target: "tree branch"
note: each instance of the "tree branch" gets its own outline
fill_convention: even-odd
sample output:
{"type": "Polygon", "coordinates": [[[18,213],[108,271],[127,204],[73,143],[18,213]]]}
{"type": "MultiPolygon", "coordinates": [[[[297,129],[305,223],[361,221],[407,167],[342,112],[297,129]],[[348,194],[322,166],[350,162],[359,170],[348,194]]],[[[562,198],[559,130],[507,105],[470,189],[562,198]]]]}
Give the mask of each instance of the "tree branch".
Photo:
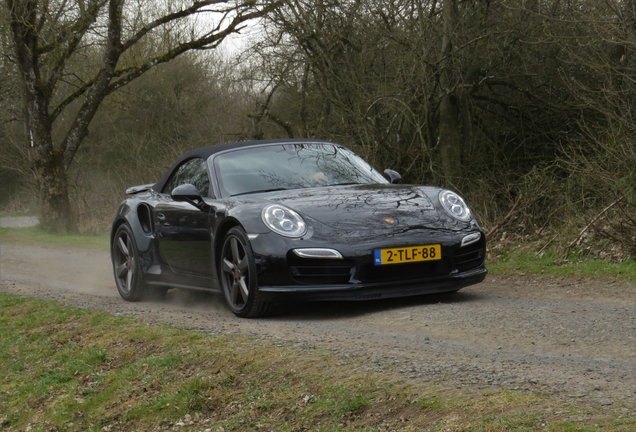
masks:
{"type": "MultiPolygon", "coordinates": [[[[54,63],[47,85],[52,93],[60,80],[67,61],[75,51],[86,32],[97,19],[99,12],[106,3],[106,0],[94,0],[89,5],[88,11],[82,10],[81,18],[71,28],[66,47],[58,58],[54,63]]],[[[65,32],[61,32],[60,39],[64,37],[65,32]]]]}
{"type": "Polygon", "coordinates": [[[486,238],[488,239],[504,225],[516,211],[518,207],[520,204],[522,197],[520,194],[515,203],[507,215],[494,227],[486,233],[486,238]]]}
{"type": "Polygon", "coordinates": [[[569,256],[569,253],[572,247],[579,242],[584,233],[603,215],[626,197],[621,196],[605,208],[597,215],[581,230],[576,238],[566,247],[564,255],[564,259],[567,260],[569,256]]]}
{"type": "Polygon", "coordinates": [[[111,80],[121,53],[121,43],[122,17],[124,0],[109,0],[109,8],[108,31],[107,43],[100,70],[70,129],[60,147],[60,151],[64,154],[64,168],[68,169],[78,148],[88,132],[88,125],[93,118],[99,106],[106,94],[105,92],[111,80]]]}
{"type": "Polygon", "coordinates": [[[147,24],[139,31],[125,42],[123,44],[123,50],[125,51],[139,41],[144,36],[152,30],[160,26],[184,17],[192,15],[204,7],[212,4],[225,3],[225,1],[219,0],[208,0],[204,1],[196,2],[190,7],[175,13],[164,16],[152,22],[147,24]]]}
{"type": "MultiPolygon", "coordinates": [[[[61,30],[57,31],[58,35],[53,42],[44,45],[38,46],[38,54],[46,54],[52,51],[62,43],[68,37],[69,31],[71,34],[76,33],[86,34],[84,33],[89,27],[83,28],[85,22],[84,17],[89,17],[93,8],[97,9],[96,14],[107,2],[107,0],[93,0],[93,2],[89,5],[88,14],[84,8],[81,8],[81,18],[77,21],[66,31],[61,30]]],[[[56,15],[49,26],[55,28],[60,14],[62,13],[62,7],[61,5],[56,15]]],[[[44,25],[45,17],[48,15],[43,13],[41,17],[42,21],[42,25],[44,25]]]]}
{"type": "Polygon", "coordinates": [[[192,50],[214,48],[230,34],[239,30],[242,23],[249,20],[260,17],[280,6],[284,0],[272,1],[260,9],[256,9],[256,2],[248,1],[237,6],[223,11],[227,14],[233,11],[239,11],[224,30],[218,31],[220,24],[204,36],[192,41],[182,43],[165,53],[148,60],[141,65],[136,67],[117,70],[116,66],[121,54],[151,30],[180,18],[197,13],[205,6],[220,3],[226,3],[219,0],[212,0],[195,3],[191,8],[169,15],[151,23],[124,43],[120,43],[122,27],[121,19],[123,0],[109,0],[109,19],[107,45],[102,66],[97,76],[83,85],[67,97],[53,110],[51,117],[55,118],[71,103],[86,92],[87,96],[74,122],[61,145],[61,149],[64,153],[65,168],[69,167],[78,148],[88,132],[88,126],[101,102],[107,95],[129,83],[157,65],[167,62],[188,51],[192,50]],[[122,77],[113,82],[112,79],[122,77]],[[246,9],[253,12],[245,13],[246,9]]]}
{"type": "Polygon", "coordinates": [[[165,63],[188,51],[193,50],[216,48],[228,35],[237,31],[242,23],[249,20],[263,16],[274,8],[282,3],[278,1],[272,3],[264,8],[244,15],[238,14],[225,29],[214,34],[209,34],[194,41],[183,43],[163,54],[147,61],[143,65],[133,68],[117,71],[114,77],[121,76],[127,74],[118,80],[110,84],[107,91],[107,95],[126,85],[146,72],[159,64],[165,63]]]}
{"type": "MultiPolygon", "coordinates": [[[[131,82],[156,65],[166,62],[191,49],[204,49],[205,44],[212,45],[208,48],[215,48],[228,34],[241,30],[240,23],[262,16],[281,5],[283,1],[274,1],[264,8],[248,14],[237,15],[225,30],[214,35],[210,35],[191,42],[182,44],[170,51],[147,61],[142,66],[123,68],[115,71],[112,78],[125,77],[109,86],[107,95],[131,82]]],[[[51,121],[55,120],[65,108],[91,88],[96,83],[96,78],[87,81],[61,101],[51,112],[51,121]]],[[[163,24],[173,21],[178,18],[184,17],[183,13],[170,14],[171,19],[159,19],[145,26],[143,30],[127,40],[122,46],[122,52],[126,50],[141,38],[151,30],[163,24]]],[[[223,3],[219,0],[200,2],[195,4],[199,9],[210,4],[223,3]]],[[[197,11],[194,6],[188,9],[197,11]]]]}

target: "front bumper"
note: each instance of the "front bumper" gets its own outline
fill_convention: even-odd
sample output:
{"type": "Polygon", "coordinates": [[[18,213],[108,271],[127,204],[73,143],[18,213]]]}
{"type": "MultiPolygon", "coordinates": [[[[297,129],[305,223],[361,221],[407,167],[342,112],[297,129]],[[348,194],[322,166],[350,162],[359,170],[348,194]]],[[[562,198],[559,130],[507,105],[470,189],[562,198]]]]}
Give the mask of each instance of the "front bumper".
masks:
{"type": "Polygon", "coordinates": [[[271,302],[301,300],[366,300],[451,292],[483,281],[487,273],[484,263],[486,245],[483,231],[478,242],[462,247],[461,240],[472,232],[465,231],[455,232],[436,230],[411,232],[406,236],[392,236],[388,238],[360,238],[350,241],[319,241],[315,239],[288,239],[272,234],[260,235],[250,240],[257,265],[259,291],[271,302]],[[414,263],[376,266],[374,262],[374,250],[380,248],[435,244],[441,244],[442,260],[414,263]],[[301,258],[292,249],[326,247],[336,249],[344,259],[301,258]]]}
{"type": "Polygon", "coordinates": [[[356,301],[395,298],[431,294],[454,292],[462,288],[482,282],[487,274],[487,269],[483,267],[471,271],[456,275],[425,280],[395,282],[365,283],[358,284],[311,286],[304,285],[300,286],[277,286],[273,287],[265,286],[259,287],[260,291],[265,294],[265,298],[273,303],[297,301],[328,301],[343,300],[356,301]]]}

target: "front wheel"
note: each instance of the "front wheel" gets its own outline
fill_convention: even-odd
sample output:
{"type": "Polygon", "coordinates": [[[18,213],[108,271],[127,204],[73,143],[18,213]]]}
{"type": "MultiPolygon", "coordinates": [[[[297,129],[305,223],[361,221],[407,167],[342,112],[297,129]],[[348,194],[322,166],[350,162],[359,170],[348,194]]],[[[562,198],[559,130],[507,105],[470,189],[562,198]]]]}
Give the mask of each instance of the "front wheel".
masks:
{"type": "Polygon", "coordinates": [[[221,284],[226,303],[235,315],[241,317],[261,317],[271,313],[272,306],[270,302],[263,301],[257,287],[256,268],[255,261],[251,247],[246,235],[242,229],[235,227],[229,230],[224,239],[219,263],[221,284]]]}
{"type": "Polygon", "coordinates": [[[112,245],[111,256],[115,279],[118,291],[121,297],[128,301],[137,301],[141,300],[146,289],[145,285],[142,281],[138,253],[133,233],[128,224],[124,223],[117,228],[112,245]]]}

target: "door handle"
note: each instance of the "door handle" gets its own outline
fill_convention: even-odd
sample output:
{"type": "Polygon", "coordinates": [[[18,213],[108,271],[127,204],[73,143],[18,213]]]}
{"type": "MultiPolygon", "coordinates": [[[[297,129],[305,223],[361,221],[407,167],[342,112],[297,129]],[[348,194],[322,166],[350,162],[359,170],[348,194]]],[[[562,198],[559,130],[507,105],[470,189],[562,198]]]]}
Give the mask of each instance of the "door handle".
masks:
{"type": "Polygon", "coordinates": [[[158,222],[162,223],[165,222],[166,218],[164,214],[160,213],[159,214],[158,212],[157,217],[158,222]]]}

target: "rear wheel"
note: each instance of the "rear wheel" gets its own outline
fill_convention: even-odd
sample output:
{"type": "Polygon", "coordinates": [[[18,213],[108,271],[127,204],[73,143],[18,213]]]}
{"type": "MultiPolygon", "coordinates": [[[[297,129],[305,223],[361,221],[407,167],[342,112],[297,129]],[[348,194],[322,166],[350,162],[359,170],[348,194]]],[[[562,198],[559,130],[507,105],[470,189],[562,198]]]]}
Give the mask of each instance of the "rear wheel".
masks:
{"type": "Polygon", "coordinates": [[[111,252],[111,256],[116,284],[119,293],[122,298],[128,301],[138,301],[142,299],[146,290],[146,286],[142,281],[137,248],[132,231],[126,222],[118,227],[114,237],[111,252]]]}
{"type": "Polygon", "coordinates": [[[257,288],[256,267],[252,250],[247,237],[242,229],[235,227],[229,230],[224,239],[219,265],[222,290],[227,304],[234,314],[240,317],[261,317],[271,313],[272,307],[270,302],[263,301],[257,288]]]}

